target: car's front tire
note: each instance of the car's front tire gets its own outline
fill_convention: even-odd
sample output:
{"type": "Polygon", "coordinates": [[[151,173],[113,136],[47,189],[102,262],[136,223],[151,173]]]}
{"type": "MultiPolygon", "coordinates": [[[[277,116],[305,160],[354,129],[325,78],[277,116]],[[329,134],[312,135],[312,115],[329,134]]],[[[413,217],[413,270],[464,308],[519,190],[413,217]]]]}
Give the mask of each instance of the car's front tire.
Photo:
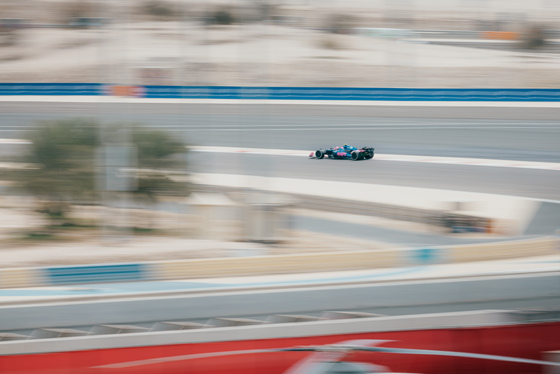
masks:
{"type": "Polygon", "coordinates": [[[315,157],[319,159],[323,159],[325,155],[325,153],[321,150],[317,150],[315,153],[315,157]]]}

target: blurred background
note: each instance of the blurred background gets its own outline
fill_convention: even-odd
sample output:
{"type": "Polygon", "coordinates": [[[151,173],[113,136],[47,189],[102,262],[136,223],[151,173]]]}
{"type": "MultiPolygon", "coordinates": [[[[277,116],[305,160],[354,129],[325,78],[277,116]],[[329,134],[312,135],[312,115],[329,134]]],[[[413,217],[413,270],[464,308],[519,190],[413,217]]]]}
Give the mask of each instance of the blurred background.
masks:
{"type": "Polygon", "coordinates": [[[2,54],[0,78],[1,82],[107,82],[124,84],[177,85],[353,87],[552,88],[558,86],[558,49],[560,4],[553,0],[512,1],[420,0],[369,1],[305,0],[274,1],[268,0],[210,1],[136,0],[123,1],[97,0],[32,0],[18,1],[4,0],[1,5],[1,30],[2,54]]]}
{"type": "MultiPolygon", "coordinates": [[[[420,348],[467,350],[540,358],[544,351],[556,349],[560,299],[557,274],[560,225],[560,128],[557,90],[560,86],[560,1],[554,0],[85,0],[1,0],[0,15],[0,372],[8,341],[245,325],[321,321],[354,312],[353,318],[494,309],[540,309],[541,313],[443,319],[440,327],[497,324],[551,323],[532,335],[497,335],[491,344],[480,335],[451,339],[415,338],[420,348]],[[198,308],[186,308],[190,291],[299,285],[343,283],[340,293],[313,293],[298,300],[290,287],[278,298],[265,290],[242,302],[229,295],[198,308]],[[344,144],[376,152],[372,160],[353,161],[350,152],[337,161],[323,152],[344,144]],[[353,87],[401,94],[397,101],[358,101],[353,87]],[[272,90],[285,87],[288,96],[305,87],[320,100],[273,100],[272,90]],[[398,292],[376,285],[379,280],[406,282],[398,292]],[[41,300],[61,302],[61,310],[26,305],[41,300]],[[109,296],[127,299],[110,311],[101,306],[109,296]],[[72,301],[98,297],[90,312],[72,301]],[[173,92],[174,98],[152,98],[147,93],[173,92]],[[426,101],[410,101],[417,92],[434,96],[426,101]],[[469,101],[483,92],[493,97],[484,102],[469,101]],[[203,99],[218,91],[235,98],[203,99]],[[520,95],[520,101],[502,102],[503,95],[520,95]],[[447,89],[464,89],[461,102],[447,89]],[[50,95],[70,87],[79,94],[50,95]],[[419,280],[436,279],[426,292],[419,280]],[[156,302],[145,293],[166,293],[156,302]],[[26,95],[27,90],[43,90],[46,95],[26,95]],[[465,278],[489,276],[478,284],[465,278]],[[170,292],[184,293],[173,302],[170,292]],[[140,293],[138,304],[128,302],[140,293]]],[[[431,368],[401,367],[411,372],[447,373],[463,366],[436,362],[431,368]]],[[[36,353],[22,344],[15,355],[36,353]]],[[[400,320],[391,327],[396,331],[410,325],[400,320]]],[[[96,363],[119,361],[99,354],[96,363]]],[[[511,368],[501,371],[489,365],[486,372],[518,372],[511,368]]],[[[465,372],[485,372],[479,366],[465,372]]],[[[145,359],[138,351],[131,358],[145,359]]]]}

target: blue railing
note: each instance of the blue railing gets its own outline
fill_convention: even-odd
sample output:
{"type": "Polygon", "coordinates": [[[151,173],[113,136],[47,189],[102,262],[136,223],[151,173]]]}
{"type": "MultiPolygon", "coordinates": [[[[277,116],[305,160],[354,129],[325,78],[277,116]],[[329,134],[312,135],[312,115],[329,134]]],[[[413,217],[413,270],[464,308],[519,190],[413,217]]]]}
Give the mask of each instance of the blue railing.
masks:
{"type": "Polygon", "coordinates": [[[48,84],[42,83],[0,83],[0,95],[70,95],[74,96],[79,95],[98,95],[102,94],[102,85],[93,83],[85,83],[81,84],[71,83],[52,83],[48,84]]]}
{"type": "Polygon", "coordinates": [[[118,264],[73,266],[44,268],[45,276],[47,280],[48,284],[54,285],[69,284],[92,283],[111,282],[136,281],[144,280],[148,278],[148,272],[146,264],[136,263],[130,264],[118,264]]]}
{"type": "MultiPolygon", "coordinates": [[[[226,86],[143,86],[134,91],[140,96],[148,98],[222,99],[257,99],[280,100],[335,100],[390,101],[503,101],[552,102],[560,101],[560,89],[438,89],[416,88],[323,88],[301,87],[248,87],[226,86]]],[[[109,94],[111,90],[111,86],[93,83],[0,83],[0,95],[64,95],[97,96],[109,94]]]]}

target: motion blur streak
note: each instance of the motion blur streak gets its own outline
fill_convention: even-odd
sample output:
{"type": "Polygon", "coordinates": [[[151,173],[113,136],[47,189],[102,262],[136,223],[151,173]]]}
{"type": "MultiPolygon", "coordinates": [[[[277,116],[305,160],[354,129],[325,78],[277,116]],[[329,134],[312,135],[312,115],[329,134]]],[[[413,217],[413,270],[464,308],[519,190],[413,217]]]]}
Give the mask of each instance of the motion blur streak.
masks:
{"type": "Polygon", "coordinates": [[[330,374],[343,369],[355,372],[395,371],[430,374],[495,373],[542,373],[540,365],[444,356],[400,356],[386,352],[348,352],[343,361],[296,366],[309,352],[260,352],[271,348],[341,343],[347,340],[391,340],[385,347],[502,355],[531,360],[557,360],[559,328],[557,254],[560,225],[560,88],[560,2],[551,0],[446,1],[442,0],[345,1],[289,0],[4,0],[0,5],[0,304],[0,370],[1,374],[130,373],[244,373],[330,374]],[[360,284],[324,285],[358,275],[360,284]],[[247,350],[255,354],[217,356],[213,354],[247,350]],[[197,360],[168,360],[166,357],[196,355],[197,360]],[[143,360],[151,365],[128,367],[126,363],[143,360]],[[339,274],[340,270],[372,273],[339,274]],[[302,157],[287,157],[295,149],[302,157]]]}

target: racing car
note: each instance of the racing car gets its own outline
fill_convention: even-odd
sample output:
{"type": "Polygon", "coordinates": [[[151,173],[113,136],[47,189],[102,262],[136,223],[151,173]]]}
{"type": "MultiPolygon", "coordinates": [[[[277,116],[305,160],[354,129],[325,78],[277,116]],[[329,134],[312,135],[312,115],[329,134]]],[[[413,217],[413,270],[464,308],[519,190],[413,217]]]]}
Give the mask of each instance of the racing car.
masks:
{"type": "Polygon", "coordinates": [[[359,160],[366,160],[370,159],[374,157],[374,148],[370,147],[366,147],[358,148],[345,144],[344,146],[333,147],[325,150],[321,149],[317,150],[309,155],[310,159],[311,158],[323,159],[325,157],[333,159],[351,159],[356,161],[359,160]]]}

